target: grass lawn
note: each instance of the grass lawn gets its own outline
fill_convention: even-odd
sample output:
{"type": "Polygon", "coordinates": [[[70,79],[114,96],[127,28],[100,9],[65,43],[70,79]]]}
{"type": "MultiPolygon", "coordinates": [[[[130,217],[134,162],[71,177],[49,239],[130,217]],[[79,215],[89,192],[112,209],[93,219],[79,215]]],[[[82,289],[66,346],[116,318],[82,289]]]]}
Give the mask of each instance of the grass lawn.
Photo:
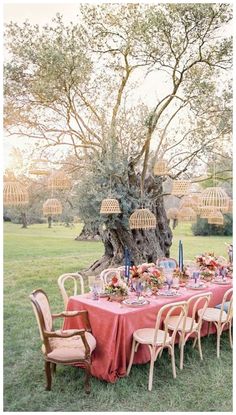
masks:
{"type": "MultiPolygon", "coordinates": [[[[44,391],[45,381],[41,344],[35,318],[28,297],[33,289],[42,287],[48,294],[53,312],[63,311],[63,303],[57,287],[57,279],[60,274],[84,269],[103,254],[103,245],[99,242],[79,242],[73,240],[80,230],[80,225],[70,228],[58,225],[49,230],[46,224],[29,226],[29,229],[21,229],[19,225],[7,223],[4,227],[4,411],[43,411],[47,412],[62,411],[66,412],[101,411],[154,412],[169,411],[212,411],[223,412],[232,411],[232,353],[229,346],[228,335],[223,333],[221,345],[221,359],[216,359],[216,339],[214,335],[203,339],[202,344],[204,360],[200,361],[197,350],[193,350],[189,344],[186,346],[184,370],[180,372],[178,368],[178,349],[176,349],[177,379],[173,380],[170,361],[166,352],[155,364],[153,391],[147,392],[147,386],[149,365],[134,365],[129,377],[120,379],[116,384],[109,384],[93,377],[91,384],[91,395],[85,395],[83,391],[83,372],[75,368],[59,366],[50,392],[44,391]]],[[[171,252],[171,256],[177,258],[178,240],[182,239],[184,246],[184,257],[190,259],[195,255],[208,250],[226,256],[225,242],[229,242],[233,239],[229,237],[193,237],[189,225],[181,225],[175,230],[171,252]]]]}

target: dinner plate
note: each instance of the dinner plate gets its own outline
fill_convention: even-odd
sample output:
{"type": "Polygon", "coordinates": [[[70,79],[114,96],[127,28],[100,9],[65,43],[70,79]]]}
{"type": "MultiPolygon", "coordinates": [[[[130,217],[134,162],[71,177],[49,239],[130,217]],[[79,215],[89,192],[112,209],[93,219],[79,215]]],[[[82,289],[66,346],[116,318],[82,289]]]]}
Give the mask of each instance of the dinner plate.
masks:
{"type": "Polygon", "coordinates": [[[206,285],[204,284],[196,286],[194,285],[186,285],[187,290],[188,289],[195,290],[201,290],[206,288],[206,285]]]}
{"type": "Polygon", "coordinates": [[[138,307],[146,305],[150,303],[149,301],[145,299],[146,300],[139,300],[129,299],[125,299],[127,300],[123,300],[122,303],[130,307],[138,307]]]}
{"type": "Polygon", "coordinates": [[[163,297],[176,297],[182,295],[179,292],[175,291],[159,291],[157,295],[163,297]]]}
{"type": "Polygon", "coordinates": [[[232,283],[230,281],[216,280],[212,280],[211,282],[215,284],[222,285],[227,285],[232,283]]]}

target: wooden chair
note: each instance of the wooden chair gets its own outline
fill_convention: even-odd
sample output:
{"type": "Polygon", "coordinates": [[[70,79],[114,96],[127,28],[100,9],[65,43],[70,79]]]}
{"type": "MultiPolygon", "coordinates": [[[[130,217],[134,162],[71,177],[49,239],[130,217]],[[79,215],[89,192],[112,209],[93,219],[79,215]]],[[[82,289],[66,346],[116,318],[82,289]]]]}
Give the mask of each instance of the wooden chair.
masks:
{"type": "Polygon", "coordinates": [[[56,364],[75,365],[85,369],[85,392],[90,394],[90,377],[91,355],[96,346],[96,340],[92,334],[87,311],[64,311],[58,314],[51,314],[48,298],[45,292],[41,289],[37,289],[31,293],[30,298],[37,321],[42,342],[42,351],[44,355],[45,362],[46,386],[46,390],[51,390],[52,376],[52,372],[54,375],[56,368],[56,364]],[[75,316],[81,316],[86,329],[74,330],[53,330],[53,319],[58,318],[73,317],[75,316]]]}
{"type": "Polygon", "coordinates": [[[133,362],[134,357],[134,353],[137,352],[139,345],[143,344],[148,346],[150,353],[150,366],[149,373],[148,390],[152,391],[153,376],[154,364],[158,356],[164,348],[168,348],[169,352],[171,356],[173,377],[176,378],[175,358],[174,351],[175,340],[176,334],[178,330],[179,324],[184,324],[185,319],[187,314],[187,303],[184,301],[180,302],[167,304],[161,307],[157,315],[156,319],[156,323],[154,328],[144,328],[136,330],[133,334],[132,346],[129,364],[127,370],[127,376],[129,375],[133,362]],[[168,328],[169,320],[174,313],[176,314],[178,311],[177,319],[177,323],[175,328],[170,336],[168,332],[168,328]],[[164,330],[160,329],[162,322],[164,317],[164,330]]]}
{"type": "Polygon", "coordinates": [[[165,268],[169,269],[169,268],[173,269],[177,267],[178,266],[177,261],[173,258],[159,258],[156,263],[157,266],[159,267],[163,267],[165,270],[165,268]]]}
{"type": "Polygon", "coordinates": [[[175,316],[170,317],[168,324],[168,330],[175,332],[178,324],[177,331],[179,335],[180,359],[180,369],[183,370],[184,351],[184,347],[188,339],[194,334],[195,338],[193,345],[194,348],[197,340],[198,342],[198,347],[201,360],[203,359],[201,345],[201,338],[202,316],[196,322],[196,315],[198,308],[202,305],[203,313],[207,307],[212,296],[211,292],[207,293],[194,295],[187,302],[187,309],[188,315],[191,308],[190,316],[187,316],[185,320],[179,324],[178,322],[178,318],[175,316]]]}
{"type": "Polygon", "coordinates": [[[216,326],[217,340],[217,358],[221,357],[220,356],[220,341],[221,335],[224,329],[228,324],[229,328],[229,335],[230,347],[233,348],[232,337],[232,331],[231,333],[232,328],[233,308],[233,288],[231,288],[225,292],[221,305],[220,309],[215,307],[216,308],[206,308],[205,310],[199,309],[198,314],[203,320],[208,322],[210,327],[212,323],[216,326]],[[227,312],[224,310],[227,309],[227,312]]]}
{"type": "Polygon", "coordinates": [[[103,270],[100,275],[100,277],[103,281],[105,286],[107,284],[108,284],[112,277],[115,275],[120,278],[120,276],[121,272],[120,272],[119,268],[109,268],[104,270],[103,270]]]}
{"type": "Polygon", "coordinates": [[[73,282],[73,295],[77,295],[78,291],[78,282],[80,285],[80,290],[81,294],[84,294],[84,284],[83,277],[78,273],[65,273],[67,274],[62,274],[58,279],[58,284],[64,303],[65,310],[67,309],[68,299],[69,298],[65,288],[65,282],[69,280],[72,280],[73,282]]]}

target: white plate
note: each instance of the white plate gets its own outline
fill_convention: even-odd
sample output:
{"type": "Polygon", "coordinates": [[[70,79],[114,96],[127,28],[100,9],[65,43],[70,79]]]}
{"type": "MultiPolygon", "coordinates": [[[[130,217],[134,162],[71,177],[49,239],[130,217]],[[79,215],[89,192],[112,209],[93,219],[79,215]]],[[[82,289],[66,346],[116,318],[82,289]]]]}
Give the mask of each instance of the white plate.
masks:
{"type": "Polygon", "coordinates": [[[230,281],[216,280],[212,280],[211,282],[215,284],[222,285],[228,285],[232,283],[230,281]]]}
{"type": "Polygon", "coordinates": [[[205,286],[207,285],[203,284],[199,286],[191,285],[186,285],[186,288],[188,289],[195,290],[199,290],[204,289],[207,287],[205,286]]]}
{"type": "Polygon", "coordinates": [[[179,292],[175,291],[159,291],[157,295],[163,297],[176,297],[182,295],[179,292]]]}
{"type": "Polygon", "coordinates": [[[144,300],[140,301],[136,300],[127,299],[122,301],[123,304],[128,306],[131,307],[138,307],[146,305],[150,303],[148,300],[144,300]]]}

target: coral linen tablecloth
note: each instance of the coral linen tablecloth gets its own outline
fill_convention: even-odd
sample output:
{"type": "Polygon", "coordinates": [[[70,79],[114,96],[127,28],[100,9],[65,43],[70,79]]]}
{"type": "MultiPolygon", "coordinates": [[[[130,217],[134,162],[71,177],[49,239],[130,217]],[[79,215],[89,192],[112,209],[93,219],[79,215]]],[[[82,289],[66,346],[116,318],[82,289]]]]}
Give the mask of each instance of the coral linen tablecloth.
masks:
{"type": "MultiPolygon", "coordinates": [[[[180,290],[181,296],[169,298],[159,297],[150,299],[150,304],[137,308],[133,308],[114,302],[107,301],[107,298],[101,298],[97,301],[91,299],[89,294],[70,297],[68,304],[68,310],[87,310],[93,334],[97,342],[96,348],[93,354],[91,371],[93,376],[106,381],[113,383],[120,377],[125,376],[131,350],[132,338],[133,332],[138,329],[148,327],[152,327],[155,325],[157,312],[163,304],[185,300],[198,293],[202,293],[211,291],[213,294],[209,307],[213,307],[221,302],[224,294],[232,285],[230,280],[229,285],[218,285],[209,283],[206,289],[199,291],[182,288],[180,290]]],[[[141,344],[135,356],[134,363],[146,363],[150,360],[150,356],[148,348],[141,344]]],[[[70,329],[81,328],[81,321],[80,317],[65,318],[64,329],[70,329]]],[[[207,325],[203,325],[202,330],[202,335],[206,334],[207,325]]]]}

